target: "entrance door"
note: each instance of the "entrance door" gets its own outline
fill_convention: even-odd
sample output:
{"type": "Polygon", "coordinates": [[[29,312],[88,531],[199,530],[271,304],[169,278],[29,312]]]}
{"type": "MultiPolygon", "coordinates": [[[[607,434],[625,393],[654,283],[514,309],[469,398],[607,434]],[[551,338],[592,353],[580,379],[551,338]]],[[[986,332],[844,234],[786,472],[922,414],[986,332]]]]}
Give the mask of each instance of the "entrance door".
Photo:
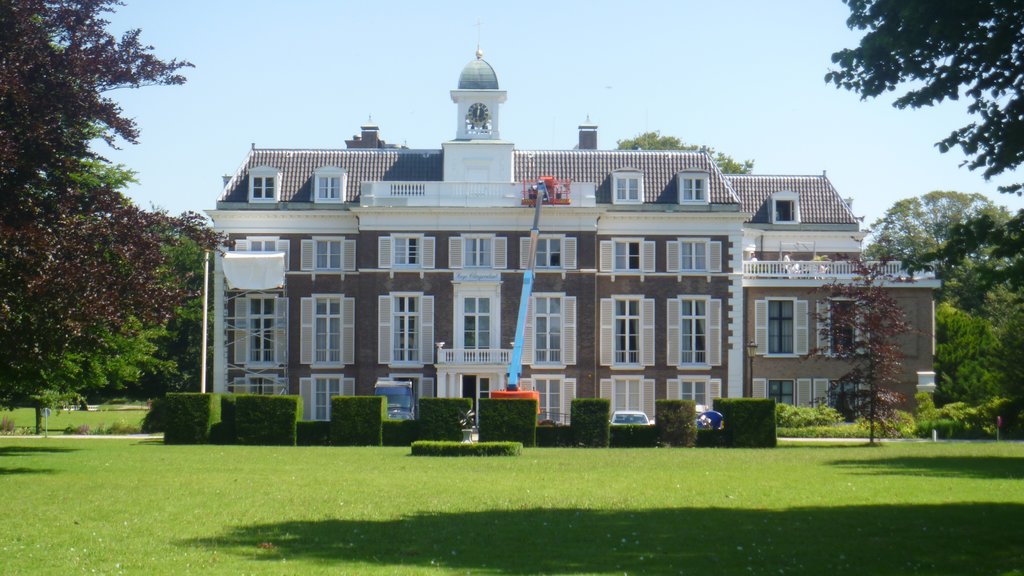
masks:
{"type": "Polygon", "coordinates": [[[462,397],[473,399],[473,410],[477,417],[477,424],[479,416],[479,400],[482,398],[489,398],[491,389],[491,378],[487,376],[469,375],[462,375],[462,397]]]}

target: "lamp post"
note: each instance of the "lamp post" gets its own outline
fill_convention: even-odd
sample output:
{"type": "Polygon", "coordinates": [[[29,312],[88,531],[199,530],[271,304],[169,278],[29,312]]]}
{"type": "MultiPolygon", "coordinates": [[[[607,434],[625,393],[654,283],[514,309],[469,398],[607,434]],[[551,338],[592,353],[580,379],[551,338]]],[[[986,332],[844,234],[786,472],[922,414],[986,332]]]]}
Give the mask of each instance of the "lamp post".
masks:
{"type": "Polygon", "coordinates": [[[744,397],[752,397],[753,383],[753,363],[754,357],[757,351],[757,343],[752,340],[746,344],[746,349],[748,364],[747,376],[745,380],[746,386],[745,385],[744,397]]]}

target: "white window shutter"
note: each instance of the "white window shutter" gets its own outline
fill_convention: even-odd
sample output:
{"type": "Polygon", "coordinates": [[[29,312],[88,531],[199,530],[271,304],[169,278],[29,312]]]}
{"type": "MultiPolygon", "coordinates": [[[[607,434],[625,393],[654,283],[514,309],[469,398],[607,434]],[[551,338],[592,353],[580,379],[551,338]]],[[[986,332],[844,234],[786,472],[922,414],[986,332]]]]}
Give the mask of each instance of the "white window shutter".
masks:
{"type": "Polygon", "coordinates": [[[667,351],[666,362],[668,366],[679,366],[681,362],[680,337],[680,315],[681,313],[680,302],[678,298],[671,298],[667,300],[667,336],[666,340],[667,344],[667,351]]]}
{"type": "Polygon", "coordinates": [[[655,241],[643,241],[641,248],[641,271],[644,273],[654,273],[656,260],[655,257],[655,241]]]}
{"type": "Polygon", "coordinates": [[[830,382],[828,378],[815,378],[813,381],[813,392],[812,403],[816,404],[821,403],[823,404],[827,402],[828,391],[830,382]]]}
{"type": "Polygon", "coordinates": [[[378,239],[378,267],[382,269],[388,269],[392,267],[392,238],[389,236],[380,236],[378,239]]]}
{"type": "Polygon", "coordinates": [[[807,355],[809,347],[808,320],[809,320],[808,307],[808,301],[804,300],[797,300],[794,305],[795,327],[795,341],[794,350],[797,355],[807,355]]]}
{"type": "Polygon", "coordinates": [[[640,347],[641,363],[645,366],[653,366],[655,362],[655,300],[646,298],[641,301],[641,336],[640,347]]]}
{"type": "Polygon", "coordinates": [[[249,328],[248,324],[249,298],[241,297],[237,297],[234,303],[234,359],[235,363],[243,365],[248,362],[249,328]]]}
{"type": "Polygon", "coordinates": [[[355,390],[355,378],[341,378],[341,383],[340,396],[344,396],[349,397],[356,395],[355,390]]]}
{"type": "Polygon", "coordinates": [[[310,297],[302,297],[300,303],[300,363],[309,365],[313,363],[314,357],[314,298],[310,297]]]}
{"type": "Polygon", "coordinates": [[[708,301],[707,318],[707,351],[708,363],[713,366],[720,366],[722,362],[722,303],[721,299],[712,299],[708,301]]]}
{"type": "Polygon", "coordinates": [[[289,298],[275,298],[274,350],[275,364],[279,365],[283,365],[287,364],[287,359],[288,345],[287,338],[288,316],[288,306],[289,298]]]}
{"type": "Polygon", "coordinates": [[[507,238],[503,237],[495,237],[493,240],[493,267],[496,269],[507,269],[507,238]]]}
{"type": "Polygon", "coordinates": [[[826,329],[830,320],[829,313],[829,302],[826,298],[816,301],[816,315],[815,320],[817,353],[823,355],[829,355],[832,353],[830,343],[829,333],[826,329]]]}
{"type": "Polygon", "coordinates": [[[521,362],[526,365],[531,366],[535,363],[535,325],[536,295],[531,295],[527,304],[527,310],[526,323],[524,327],[524,334],[522,346],[522,353],[521,362]]]}
{"type": "Polygon", "coordinates": [[[378,299],[378,364],[387,364],[392,363],[392,333],[391,329],[392,315],[392,297],[388,295],[380,295],[378,299]]]}
{"type": "Polygon", "coordinates": [[[356,270],[356,239],[346,239],[342,241],[342,270],[348,272],[356,270]]]}
{"type": "Polygon", "coordinates": [[[571,418],[571,410],[572,402],[576,397],[577,382],[575,378],[567,378],[563,380],[562,386],[562,401],[561,412],[562,414],[561,423],[566,424],[570,424],[571,418]]]}
{"type": "Polygon", "coordinates": [[[614,242],[609,240],[604,240],[600,242],[599,255],[599,272],[610,272],[613,270],[614,256],[614,242]]]}
{"type": "Polygon", "coordinates": [[[235,241],[235,250],[240,252],[245,251],[250,251],[250,241],[246,239],[239,239],[235,241]]]}
{"type": "Polygon", "coordinates": [[[666,380],[666,397],[670,400],[677,400],[681,399],[682,393],[682,388],[680,379],[676,378],[666,380]]]}
{"type": "Polygon", "coordinates": [[[423,247],[422,254],[422,268],[433,269],[435,266],[435,238],[431,237],[422,237],[422,243],[423,247]]]}
{"type": "Polygon", "coordinates": [[[309,239],[301,239],[301,245],[300,268],[304,271],[312,271],[315,267],[315,240],[309,239]]]}
{"type": "Polygon", "coordinates": [[[315,410],[314,396],[312,382],[312,378],[300,378],[300,393],[303,403],[303,420],[312,420],[315,416],[314,412],[315,410]]]}
{"type": "Polygon", "coordinates": [[[722,379],[710,379],[708,382],[707,397],[709,406],[713,404],[712,400],[717,398],[721,398],[722,383],[722,379]]]}
{"type": "Polygon", "coordinates": [[[674,273],[681,271],[681,263],[680,250],[681,246],[679,240],[668,240],[666,243],[666,271],[674,273]]]}
{"type": "Polygon", "coordinates": [[[454,269],[459,269],[463,268],[463,238],[460,236],[456,236],[448,238],[449,262],[449,268],[454,269]]]}
{"type": "Polygon", "coordinates": [[[612,400],[614,405],[613,383],[613,379],[600,379],[599,390],[600,398],[612,400]]]}
{"type": "Polygon", "coordinates": [[[610,298],[603,298],[600,302],[600,348],[599,352],[600,364],[606,366],[611,366],[614,362],[614,300],[610,298]]]}
{"type": "Polygon", "coordinates": [[[754,331],[755,341],[757,345],[757,354],[762,355],[766,354],[768,350],[768,304],[767,300],[756,300],[754,303],[754,331]]]}
{"type": "Polygon", "coordinates": [[[812,379],[808,378],[801,378],[796,380],[796,393],[795,402],[797,406],[810,406],[812,398],[812,379]]]}
{"type": "Polygon", "coordinates": [[[562,241],[562,268],[568,270],[573,270],[577,268],[577,239],[574,237],[564,237],[562,241]]]}
{"type": "Polygon", "coordinates": [[[577,309],[575,296],[569,297],[567,296],[562,298],[562,313],[563,317],[562,338],[562,355],[563,363],[567,365],[575,365],[577,361],[577,309]]]}
{"type": "Polygon", "coordinates": [[[651,420],[655,418],[655,379],[642,379],[642,400],[643,410],[651,420]]]}
{"type": "Polygon", "coordinates": [[[520,269],[525,270],[529,269],[529,257],[530,239],[528,236],[519,238],[520,269]]]}
{"type": "Polygon", "coordinates": [[[767,379],[760,378],[756,378],[752,380],[752,398],[767,398],[767,379]]]}
{"type": "Polygon", "coordinates": [[[342,309],[341,360],[343,364],[350,365],[355,363],[355,299],[351,297],[342,297],[342,309]]]}
{"type": "Polygon", "coordinates": [[[276,251],[284,253],[285,267],[286,271],[290,269],[290,244],[289,240],[283,239],[278,239],[275,243],[275,247],[276,251]]]}
{"type": "Polygon", "coordinates": [[[420,378],[418,398],[431,398],[435,396],[434,383],[434,378],[420,378]]]}
{"type": "Polygon", "coordinates": [[[430,364],[434,362],[433,358],[434,352],[434,296],[425,296],[421,296],[420,320],[420,361],[424,364],[430,364]]]}
{"type": "Polygon", "coordinates": [[[708,257],[707,259],[709,272],[718,273],[722,271],[722,242],[718,241],[713,241],[708,243],[708,257]]]}

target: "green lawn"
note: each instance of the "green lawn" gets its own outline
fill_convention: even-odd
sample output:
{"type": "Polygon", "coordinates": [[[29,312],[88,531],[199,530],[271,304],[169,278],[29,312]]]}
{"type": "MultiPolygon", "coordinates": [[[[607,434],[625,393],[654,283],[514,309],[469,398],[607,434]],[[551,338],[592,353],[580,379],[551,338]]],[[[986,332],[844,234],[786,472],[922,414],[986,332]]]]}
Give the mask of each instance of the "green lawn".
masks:
{"type": "MultiPolygon", "coordinates": [[[[66,411],[53,411],[45,424],[49,434],[63,434],[67,426],[75,429],[83,425],[89,426],[90,430],[94,431],[101,427],[107,428],[119,421],[140,427],[147,410],[102,409],[94,411],[82,411],[78,410],[66,411]]],[[[19,429],[31,429],[30,433],[35,433],[35,410],[31,408],[20,408],[10,411],[0,411],[0,419],[6,416],[19,429]]]]}
{"type": "Polygon", "coordinates": [[[1024,444],[889,444],[882,447],[788,446],[767,450],[660,449],[529,449],[517,458],[411,458],[408,448],[267,448],[224,446],[165,446],[157,441],[0,438],[0,492],[5,498],[6,525],[0,532],[0,561],[4,574],[322,574],[813,574],[817,575],[1024,574],[1024,444]]]}

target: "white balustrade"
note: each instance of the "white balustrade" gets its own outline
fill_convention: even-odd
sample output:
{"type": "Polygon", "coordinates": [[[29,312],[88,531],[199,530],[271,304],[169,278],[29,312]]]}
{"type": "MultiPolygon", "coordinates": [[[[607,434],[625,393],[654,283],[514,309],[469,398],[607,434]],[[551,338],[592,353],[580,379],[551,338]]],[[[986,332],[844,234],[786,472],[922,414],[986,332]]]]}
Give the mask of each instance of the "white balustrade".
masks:
{"type": "Polygon", "coordinates": [[[457,349],[440,349],[438,356],[438,364],[452,364],[459,365],[478,364],[507,365],[511,358],[511,349],[457,349]]]}
{"type": "MultiPolygon", "coordinates": [[[[811,261],[744,261],[743,266],[744,276],[752,278],[787,278],[791,279],[810,278],[830,279],[835,278],[850,278],[856,275],[856,267],[854,263],[849,261],[830,261],[815,260],[811,261]]],[[[869,267],[882,265],[882,272],[886,275],[898,277],[905,277],[909,275],[902,267],[902,263],[898,261],[891,261],[883,264],[879,262],[864,262],[869,267]]]]}

